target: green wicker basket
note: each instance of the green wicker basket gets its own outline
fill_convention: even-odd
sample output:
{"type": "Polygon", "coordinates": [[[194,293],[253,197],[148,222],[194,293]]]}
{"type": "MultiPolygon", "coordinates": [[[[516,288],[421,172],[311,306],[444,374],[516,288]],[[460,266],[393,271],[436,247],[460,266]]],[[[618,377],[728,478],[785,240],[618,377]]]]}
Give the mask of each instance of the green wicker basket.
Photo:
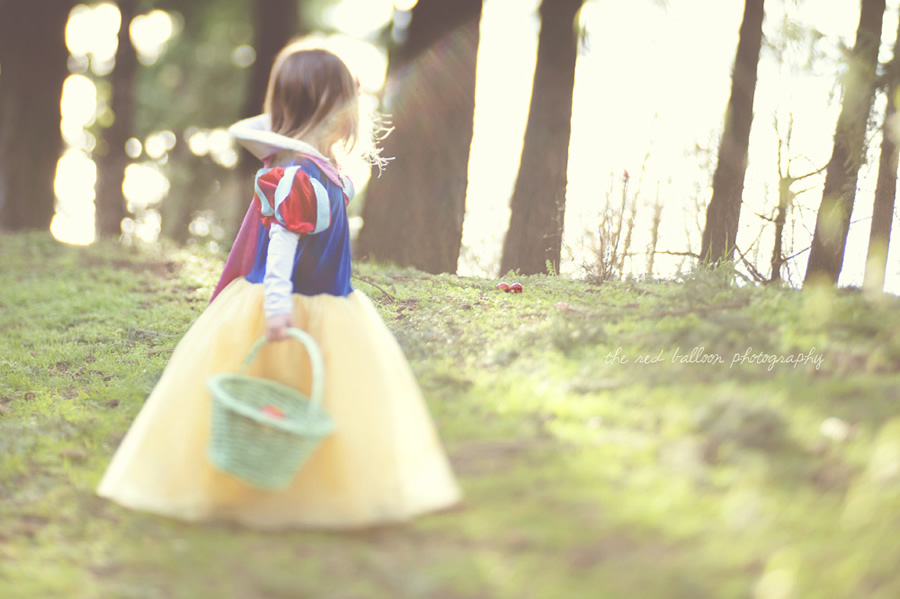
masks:
{"type": "Polygon", "coordinates": [[[308,334],[296,328],[288,329],[288,334],[304,345],[311,364],[312,380],[311,397],[307,397],[291,387],[269,380],[243,374],[265,343],[265,337],[255,343],[238,372],[213,375],[208,378],[207,386],[212,396],[211,427],[207,455],[213,466],[255,487],[272,490],[287,487],[299,469],[323,439],[334,431],[334,422],[321,405],[323,390],[323,360],[317,344],[308,334]]]}

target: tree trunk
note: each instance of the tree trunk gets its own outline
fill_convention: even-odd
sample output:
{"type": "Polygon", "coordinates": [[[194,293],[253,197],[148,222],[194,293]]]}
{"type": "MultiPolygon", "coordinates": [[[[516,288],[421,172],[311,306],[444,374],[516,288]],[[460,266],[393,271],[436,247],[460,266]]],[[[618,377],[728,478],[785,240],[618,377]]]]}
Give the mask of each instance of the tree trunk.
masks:
{"type": "Polygon", "coordinates": [[[73,2],[69,0],[30,1],[0,0],[0,130],[0,230],[48,229],[55,210],[54,183],[57,163],[63,149],[60,127],[60,102],[62,86],[68,74],[67,64],[68,52],[64,39],[64,31],[73,2]]]}
{"type": "Polygon", "coordinates": [[[885,74],[886,81],[887,105],[882,130],[882,141],[869,241],[864,282],[864,288],[872,292],[881,293],[884,287],[888,251],[893,219],[897,185],[898,159],[898,147],[892,134],[890,125],[897,117],[896,95],[900,89],[900,25],[898,25],[898,36],[894,46],[892,60],[887,66],[885,74]]]}
{"type": "Polygon", "coordinates": [[[738,229],[748,152],[749,139],[753,115],[753,104],[757,79],[757,71],[762,38],[762,26],[764,14],[764,0],[746,0],[732,79],[732,87],[718,154],[718,160],[713,179],[713,193],[707,212],[701,247],[701,259],[709,265],[733,258],[738,229]]]}
{"type": "Polygon", "coordinates": [[[391,117],[395,130],[384,142],[384,155],[395,158],[381,176],[370,181],[363,209],[364,225],[360,233],[357,248],[360,254],[433,273],[456,272],[460,249],[468,178],[468,162],[473,129],[476,63],[482,0],[420,0],[413,9],[407,40],[393,58],[385,98],[385,110],[391,117]]]}
{"type": "Polygon", "coordinates": [[[844,87],[844,95],[835,133],[832,157],[827,165],[823,196],[818,213],[804,284],[823,282],[836,285],[843,264],[844,252],[856,190],[859,169],[864,157],[866,128],[874,97],[874,83],[886,0],[863,0],[856,40],[852,53],[844,87]]]}
{"type": "Polygon", "coordinates": [[[559,272],[565,211],[565,200],[577,47],[575,17],[584,0],[543,0],[540,7],[541,27],[529,114],[519,169],[511,202],[510,225],[504,242],[500,273],[517,270],[522,274],[546,273],[549,262],[554,272],[559,272]]]}
{"type": "Polygon", "coordinates": [[[793,181],[789,176],[782,176],[779,180],[779,202],[774,222],[775,226],[773,251],[771,259],[771,271],[769,283],[774,283],[782,280],[781,273],[781,269],[785,262],[783,251],[783,232],[787,219],[787,211],[793,196],[790,187],[793,181]]]}
{"type": "MultiPolygon", "coordinates": [[[[193,155],[187,144],[180,143],[175,145],[170,154],[170,160],[175,163],[195,167],[169,173],[171,189],[177,190],[177,196],[171,192],[159,208],[162,216],[161,235],[181,245],[185,244],[190,237],[190,227],[195,211],[199,209],[209,195],[210,179],[206,176],[199,176],[200,170],[208,167],[202,164],[203,159],[193,155]]],[[[249,206],[250,196],[243,197],[245,204],[249,206]]],[[[253,184],[248,181],[248,186],[253,184]]]]}
{"type": "MultiPolygon", "coordinates": [[[[249,92],[242,111],[242,117],[251,117],[262,113],[269,77],[274,60],[278,53],[290,40],[307,32],[305,24],[301,22],[297,0],[257,0],[255,7],[255,38],[254,47],[256,54],[250,79],[249,92]]],[[[238,168],[239,176],[246,181],[252,181],[260,165],[259,160],[248,152],[241,152],[238,168]]],[[[237,231],[245,214],[245,209],[236,209],[232,211],[234,217],[228,224],[229,228],[237,231]]],[[[250,195],[236,199],[240,207],[249,204],[250,195]]]]}
{"type": "Polygon", "coordinates": [[[118,0],[118,7],[121,14],[121,23],[118,35],[118,46],[115,58],[115,68],[109,77],[112,93],[110,107],[114,116],[113,124],[105,131],[106,155],[96,156],[98,170],[96,212],[97,231],[100,236],[117,237],[121,235],[121,222],[128,214],[122,188],[125,170],[130,162],[124,150],[127,140],[133,135],[134,111],[134,89],[138,63],[136,51],[130,40],[129,25],[137,14],[138,0],[118,0]]]}
{"type": "Polygon", "coordinates": [[[255,7],[255,24],[256,30],[254,46],[256,57],[252,70],[249,92],[242,115],[248,117],[259,115],[262,111],[272,65],[279,51],[292,39],[307,32],[301,28],[299,17],[297,0],[257,0],[255,7]]]}

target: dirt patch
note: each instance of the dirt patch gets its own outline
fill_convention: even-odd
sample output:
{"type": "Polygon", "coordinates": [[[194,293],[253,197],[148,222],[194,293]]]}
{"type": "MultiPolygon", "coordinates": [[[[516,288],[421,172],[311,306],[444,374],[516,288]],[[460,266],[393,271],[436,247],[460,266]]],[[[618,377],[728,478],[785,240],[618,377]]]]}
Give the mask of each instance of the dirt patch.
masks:
{"type": "Polygon", "coordinates": [[[123,571],[123,565],[116,563],[108,563],[110,564],[105,564],[89,566],[88,569],[96,578],[111,578],[123,571]]]}
{"type": "Polygon", "coordinates": [[[50,521],[49,519],[41,516],[25,514],[20,517],[17,522],[13,522],[5,532],[11,533],[9,536],[13,538],[20,536],[24,536],[30,539],[34,538],[40,530],[44,528],[50,521]]]}
{"type": "Polygon", "coordinates": [[[130,270],[134,272],[145,272],[163,278],[168,278],[177,273],[179,269],[178,263],[172,261],[156,262],[148,262],[132,263],[124,261],[116,261],[111,264],[117,268],[130,270]]]}
{"type": "Polygon", "coordinates": [[[474,442],[460,446],[451,452],[450,458],[454,471],[462,475],[486,475],[503,471],[513,462],[532,451],[539,448],[546,448],[553,444],[551,440],[544,438],[526,438],[505,440],[474,442]]]}
{"type": "Polygon", "coordinates": [[[567,562],[572,569],[578,571],[586,571],[591,570],[604,563],[614,561],[633,561],[637,563],[659,563],[678,550],[677,546],[663,539],[652,539],[641,540],[624,531],[615,531],[591,543],[573,547],[569,549],[566,555],[567,562]]]}
{"type": "Polygon", "coordinates": [[[107,266],[112,268],[128,270],[137,273],[145,273],[153,275],[159,278],[170,278],[177,273],[180,267],[177,262],[169,260],[139,260],[133,261],[125,259],[117,259],[107,260],[102,257],[86,254],[82,256],[82,264],[88,268],[93,267],[107,266]]]}
{"type": "MultiPolygon", "coordinates": [[[[82,366],[74,366],[69,362],[62,361],[47,369],[50,376],[65,377],[74,380],[85,380],[93,376],[101,377],[105,383],[116,377],[100,370],[86,368],[82,366]]],[[[77,396],[78,390],[70,390],[69,393],[74,392],[77,396]]],[[[65,398],[71,399],[75,396],[68,396],[64,395],[65,398]]],[[[81,389],[82,393],[85,390],[81,389]]]]}

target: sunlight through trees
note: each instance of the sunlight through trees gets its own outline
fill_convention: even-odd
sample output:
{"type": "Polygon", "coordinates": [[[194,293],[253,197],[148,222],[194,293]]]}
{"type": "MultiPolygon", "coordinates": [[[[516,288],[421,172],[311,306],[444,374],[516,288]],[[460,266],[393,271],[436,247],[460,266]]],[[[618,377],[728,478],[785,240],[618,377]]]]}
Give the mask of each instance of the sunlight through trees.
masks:
{"type": "MultiPolygon", "coordinates": [[[[7,32],[0,46],[0,98],[6,107],[0,117],[0,228],[51,227],[59,240],[90,244],[99,234],[152,242],[162,235],[181,242],[226,247],[249,198],[246,179],[253,165],[224,133],[230,123],[259,109],[273,49],[295,34],[337,51],[360,77],[366,110],[387,113],[395,129],[384,143],[391,166],[369,185],[372,170],[360,159],[344,165],[360,191],[351,220],[360,253],[435,271],[492,276],[505,269],[583,276],[603,270],[600,260],[616,247],[615,276],[672,277],[703,257],[735,259],[738,274],[751,282],[780,281],[796,287],[819,271],[833,284],[861,285],[868,262],[870,287],[900,292],[900,251],[888,243],[894,215],[889,138],[882,168],[875,169],[881,132],[856,125],[851,148],[830,156],[839,163],[846,152],[860,168],[841,183],[827,163],[832,130],[843,140],[851,112],[868,103],[874,118],[892,131],[886,76],[899,5],[863,3],[869,14],[885,21],[885,33],[870,49],[868,72],[877,67],[878,79],[860,85],[855,62],[844,59],[860,14],[855,6],[778,0],[736,0],[702,6],[678,1],[639,0],[612,8],[596,0],[572,1],[573,10],[538,0],[485,0],[471,19],[442,18],[448,33],[417,41],[431,3],[411,0],[262,0],[54,3],[60,23],[51,37],[48,17],[36,35],[48,36],[41,53],[21,53],[27,14],[24,3],[0,0],[7,32]],[[551,17],[569,22],[577,41],[573,79],[549,84],[540,67],[538,36],[551,17]],[[28,135],[15,116],[21,107],[53,96],[60,100],[42,112],[29,111],[28,135]],[[551,94],[572,97],[541,108],[551,94]],[[37,198],[24,208],[24,189],[37,198]],[[570,141],[551,144],[548,132],[570,141]]],[[[556,78],[571,69],[557,65],[548,71],[556,78]]]]}

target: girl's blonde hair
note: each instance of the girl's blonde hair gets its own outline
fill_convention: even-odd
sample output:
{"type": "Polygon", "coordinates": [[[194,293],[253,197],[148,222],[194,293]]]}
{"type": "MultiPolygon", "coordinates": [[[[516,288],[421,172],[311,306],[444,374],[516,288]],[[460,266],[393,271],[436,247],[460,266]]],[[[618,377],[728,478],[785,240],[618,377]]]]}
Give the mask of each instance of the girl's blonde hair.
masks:
{"type": "Polygon", "coordinates": [[[271,128],[274,133],[301,140],[314,132],[325,145],[322,149],[333,161],[332,147],[340,141],[349,152],[360,139],[360,118],[359,83],[339,57],[329,51],[321,49],[305,49],[297,41],[283,48],[275,59],[270,77],[263,110],[271,116],[271,128]]]}

